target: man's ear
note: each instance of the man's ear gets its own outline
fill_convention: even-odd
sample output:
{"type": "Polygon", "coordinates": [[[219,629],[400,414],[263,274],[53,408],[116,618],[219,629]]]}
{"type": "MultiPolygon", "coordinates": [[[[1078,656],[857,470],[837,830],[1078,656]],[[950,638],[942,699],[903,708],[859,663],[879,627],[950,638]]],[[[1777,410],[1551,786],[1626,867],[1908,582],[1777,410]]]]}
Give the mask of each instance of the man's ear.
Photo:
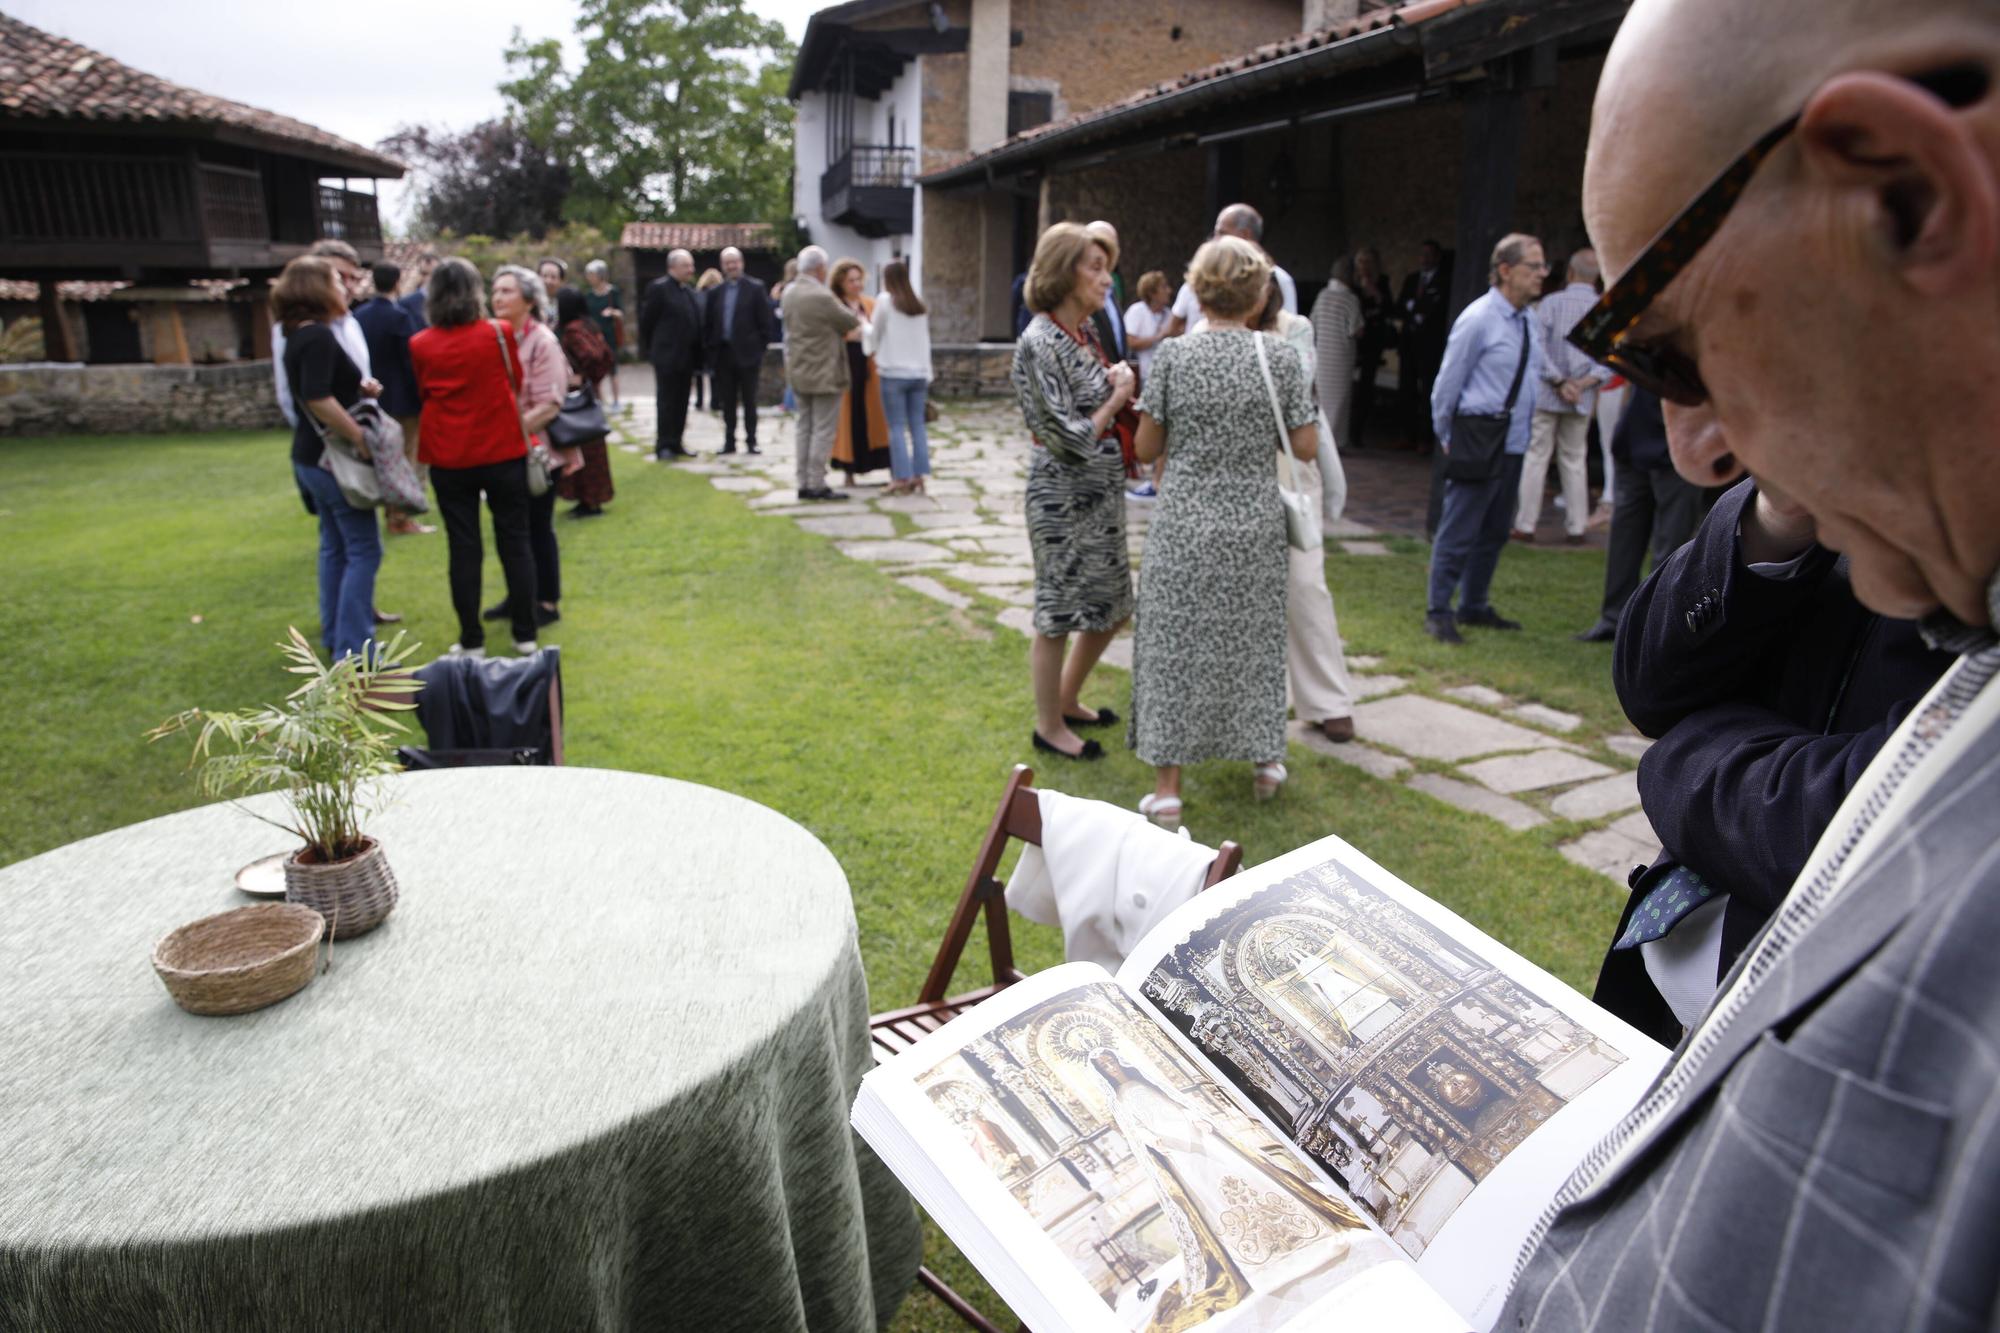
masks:
{"type": "Polygon", "coordinates": [[[1806,172],[1838,192],[1864,192],[1873,213],[1870,221],[1900,277],[1927,295],[1942,295],[1986,281],[2000,251],[2000,172],[1982,144],[1975,119],[1986,108],[1983,100],[1970,109],[1952,108],[1918,85],[1882,72],[1862,71],[1838,75],[1820,86],[1803,111],[1797,133],[1806,172]]]}

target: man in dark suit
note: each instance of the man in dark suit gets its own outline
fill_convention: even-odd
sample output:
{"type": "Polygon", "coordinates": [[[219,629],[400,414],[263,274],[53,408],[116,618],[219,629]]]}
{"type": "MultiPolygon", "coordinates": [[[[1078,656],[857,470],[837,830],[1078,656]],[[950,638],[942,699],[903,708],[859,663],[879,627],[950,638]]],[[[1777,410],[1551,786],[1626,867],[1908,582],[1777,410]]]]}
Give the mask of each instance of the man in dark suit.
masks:
{"type": "Polygon", "coordinates": [[[1701,519],[1703,490],[1682,479],[1674,470],[1659,396],[1646,390],[1633,387],[1612,439],[1611,452],[1621,476],[1631,483],[1617,489],[1600,614],[1592,626],[1573,637],[1586,642],[1609,642],[1616,638],[1625,608],[1639,586],[1646,552],[1650,544],[1655,572],[1690,538],[1701,519]]]}
{"type": "MultiPolygon", "coordinates": [[[[1678,543],[1625,607],[1613,676],[1627,714],[1642,733],[1659,739],[1640,762],[1639,787],[1643,808],[1662,844],[1664,856],[1633,883],[1633,892],[1600,974],[1595,1000],[1671,1047],[1684,1026],[1674,998],[1713,989],[1778,907],[1861,772],[1953,660],[1927,645],[1913,622],[1883,618],[1855,600],[1846,561],[1799,533],[1769,561],[1748,565],[1738,545],[1746,511],[1761,502],[1755,483],[1745,480],[1722,497],[1688,542],[1678,543]],[[1670,878],[1677,876],[1693,896],[1676,903],[1670,878]]],[[[1629,406],[1619,434],[1637,413],[1659,419],[1658,397],[1646,393],[1629,406]]],[[[1701,492],[1676,476],[1691,503],[1701,492]]]]}
{"type": "Polygon", "coordinates": [[[1419,268],[1405,277],[1399,293],[1395,315],[1400,324],[1399,375],[1398,394],[1403,404],[1410,447],[1428,447],[1433,439],[1429,408],[1432,388],[1442,360],[1451,326],[1447,316],[1452,276],[1441,245],[1433,239],[1422,243],[1419,268]]]}
{"type": "Polygon", "coordinates": [[[692,379],[703,363],[703,344],[700,306],[691,285],[695,269],[693,255],[685,249],[670,251],[667,275],[650,283],[643,294],[639,320],[639,340],[654,368],[657,400],[656,460],[692,457],[683,443],[692,379]]]}
{"type": "MultiPolygon", "coordinates": [[[[1765,930],[1754,940],[1640,1104],[1590,1151],[1535,1227],[1495,1329],[1895,1329],[1918,1333],[1991,1328],[2000,1302],[2000,866],[2000,526],[2000,163],[2000,9],[1989,0],[1635,0],[1596,85],[1582,211],[1613,283],[1575,334],[1580,350],[1661,394],[1676,469],[1702,486],[1754,476],[1758,495],[1738,507],[1733,542],[1746,575],[1777,578],[1814,543],[1847,556],[1854,594],[1875,613],[1908,620],[1955,661],[1859,774],[1765,930]]],[[[1681,652],[1698,650],[1759,604],[1733,605],[1725,578],[1688,581],[1659,622],[1681,652]]],[[[1723,850],[1752,864],[1763,853],[1739,834],[1723,850]]]]}
{"type": "Polygon", "coordinates": [[[726,434],[722,454],[734,453],[739,398],[741,402],[747,453],[760,453],[757,438],[757,399],[760,375],[766,350],[778,333],[766,285],[745,273],[743,256],[736,247],[727,247],[719,254],[723,283],[709,290],[704,310],[704,343],[713,378],[711,405],[720,409],[726,434]]]}

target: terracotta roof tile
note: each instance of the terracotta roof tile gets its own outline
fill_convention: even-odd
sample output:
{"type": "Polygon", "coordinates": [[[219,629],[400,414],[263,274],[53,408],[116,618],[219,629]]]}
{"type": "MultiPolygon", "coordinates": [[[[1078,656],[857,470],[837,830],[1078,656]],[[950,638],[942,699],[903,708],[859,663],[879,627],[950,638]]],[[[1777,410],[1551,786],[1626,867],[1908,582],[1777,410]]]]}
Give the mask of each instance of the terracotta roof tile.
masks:
{"type": "Polygon", "coordinates": [[[623,248],[657,250],[680,248],[692,251],[712,251],[733,246],[742,250],[771,250],[776,244],[775,230],[770,224],[758,223],[720,224],[631,222],[625,225],[621,238],[623,248]]]}
{"type": "MultiPolygon", "coordinates": [[[[247,285],[246,279],[196,279],[187,284],[185,292],[179,287],[151,287],[140,289],[130,299],[146,300],[149,294],[165,299],[196,301],[221,301],[229,299],[232,292],[247,285]]],[[[131,282],[110,280],[89,280],[85,281],[62,281],[57,284],[59,297],[64,301],[85,303],[105,300],[134,287],[131,282]]],[[[33,302],[39,299],[39,285],[35,280],[0,279],[0,302],[33,302]]]]}
{"type": "Polygon", "coordinates": [[[311,148],[334,154],[338,161],[366,166],[373,174],[389,178],[404,174],[402,162],[289,117],[200,92],[134,69],[89,48],[0,14],[0,113],[27,119],[170,123],[227,126],[295,146],[305,156],[311,148]]]}

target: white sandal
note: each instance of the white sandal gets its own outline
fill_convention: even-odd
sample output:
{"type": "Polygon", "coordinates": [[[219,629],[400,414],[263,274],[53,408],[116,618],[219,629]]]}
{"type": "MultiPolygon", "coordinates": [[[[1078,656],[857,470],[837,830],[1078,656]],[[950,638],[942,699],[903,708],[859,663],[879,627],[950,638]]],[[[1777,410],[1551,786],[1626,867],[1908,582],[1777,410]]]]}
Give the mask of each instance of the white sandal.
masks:
{"type": "Polygon", "coordinates": [[[1283,763],[1259,763],[1254,766],[1254,790],[1256,798],[1260,800],[1270,800],[1288,778],[1288,772],[1283,763]]]}
{"type": "Polygon", "coordinates": [[[1177,796],[1163,796],[1157,793],[1147,793],[1138,803],[1137,810],[1158,826],[1171,830],[1179,828],[1183,806],[1182,800],[1177,796]]]}

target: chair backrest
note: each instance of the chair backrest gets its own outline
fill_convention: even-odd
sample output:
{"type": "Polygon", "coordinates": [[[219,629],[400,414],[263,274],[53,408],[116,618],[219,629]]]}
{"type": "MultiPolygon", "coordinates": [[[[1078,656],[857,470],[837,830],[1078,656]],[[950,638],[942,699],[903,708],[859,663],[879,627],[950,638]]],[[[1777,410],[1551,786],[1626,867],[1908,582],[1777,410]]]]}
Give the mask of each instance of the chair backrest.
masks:
{"type": "Polygon", "coordinates": [[[563,759],[561,674],[559,648],[547,647],[526,658],[481,660],[463,656],[439,658],[413,673],[424,685],[415,697],[416,715],[429,740],[429,748],[405,747],[399,752],[407,768],[430,768],[499,765],[562,765],[563,759]]]}
{"type": "MultiPolygon", "coordinates": [[[[1043,838],[1040,802],[1033,787],[1034,773],[1028,765],[1015,765],[917,1003],[929,1004],[944,1000],[978,914],[984,911],[995,986],[1004,986],[1025,978],[1014,963],[1004,882],[995,877],[1010,838],[1039,846],[1043,838]]],[[[1234,875],[1241,866],[1242,848],[1232,840],[1222,843],[1203,883],[1204,890],[1234,875]]]]}

